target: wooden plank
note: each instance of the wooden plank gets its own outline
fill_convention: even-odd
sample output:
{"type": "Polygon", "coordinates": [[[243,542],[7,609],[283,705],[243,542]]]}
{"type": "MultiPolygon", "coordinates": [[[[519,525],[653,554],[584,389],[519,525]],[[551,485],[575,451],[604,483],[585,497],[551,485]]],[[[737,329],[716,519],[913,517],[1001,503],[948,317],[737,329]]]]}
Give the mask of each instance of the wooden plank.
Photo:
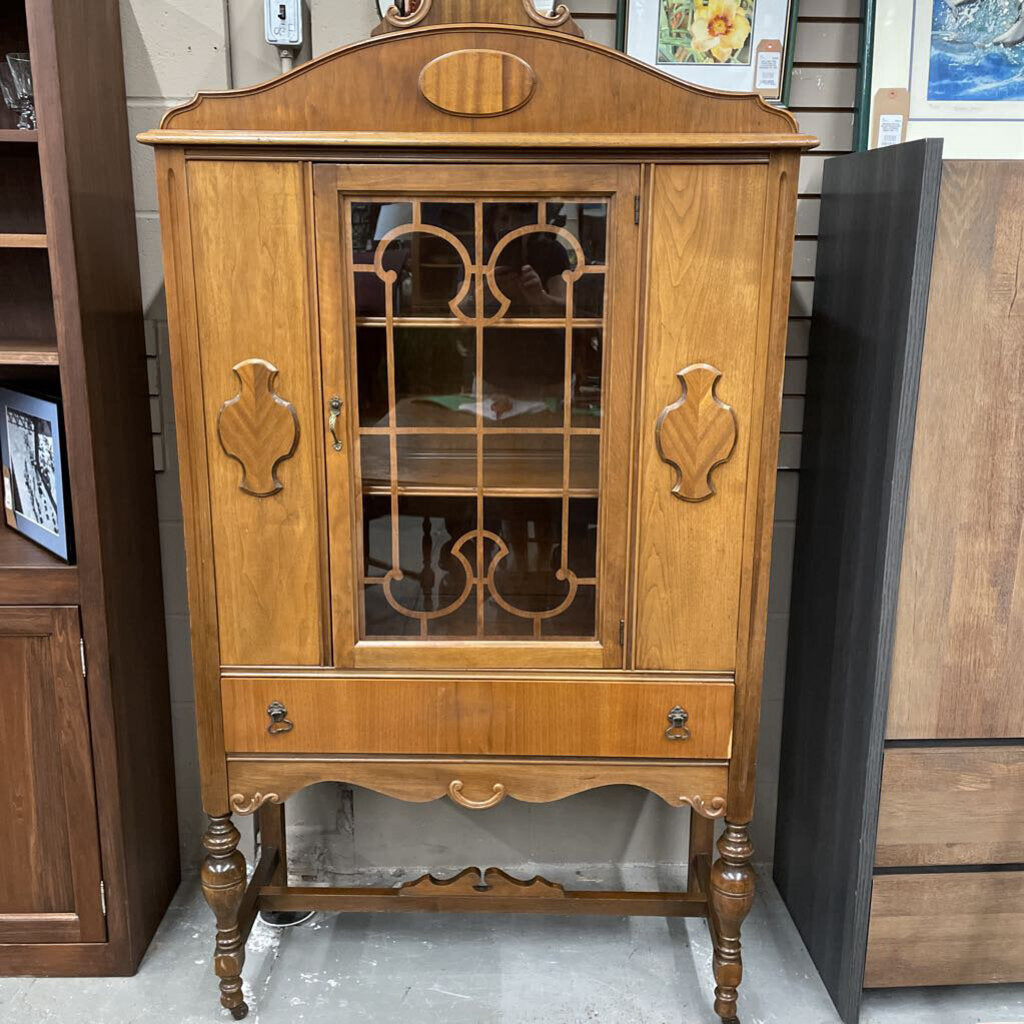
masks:
{"type": "Polygon", "coordinates": [[[879,876],[874,879],[865,981],[866,988],[1024,982],[1024,871],[984,873],[939,873],[879,876]]]}
{"type": "Polygon", "coordinates": [[[827,166],[821,215],[814,314],[811,330],[789,642],[774,877],[805,943],[844,1020],[856,1021],[861,993],[877,807],[874,797],[880,781],[889,650],[902,529],[900,518],[909,466],[918,362],[922,345],[932,237],[941,165],[941,143],[920,143],[832,159],[827,166]]]}
{"type": "Polygon", "coordinates": [[[260,909],[298,911],[311,909],[325,912],[373,913],[418,912],[463,913],[526,913],[530,914],[680,917],[704,917],[708,900],[704,896],[678,893],[581,891],[560,893],[556,896],[456,894],[407,895],[397,888],[262,887],[259,896],[260,909]]]}
{"type": "Polygon", "coordinates": [[[320,531],[324,499],[315,447],[322,444],[310,317],[306,242],[308,225],[301,166],[293,164],[207,162],[190,164],[188,177],[200,336],[221,660],[226,663],[319,665],[323,658],[320,531]],[[253,437],[257,444],[277,442],[273,455],[282,457],[273,472],[282,486],[274,493],[260,495],[242,490],[243,470],[223,446],[217,430],[223,406],[242,392],[232,368],[254,357],[278,369],[272,392],[293,407],[292,419],[279,404],[291,439],[297,429],[294,454],[288,456],[289,445],[260,432],[272,419],[260,420],[253,437]],[[221,285],[226,279],[235,283],[226,293],[221,285]]]}
{"type": "Polygon", "coordinates": [[[1024,863],[1024,746],[953,747],[945,748],[893,748],[885,752],[876,854],[876,867],[898,866],[1024,863]]]}
{"type": "Polygon", "coordinates": [[[222,682],[226,750],[235,753],[313,753],[430,754],[692,758],[717,759],[729,757],[734,685],[722,682],[633,682],[579,681],[569,678],[514,681],[463,678],[418,680],[378,678],[341,679],[305,678],[272,679],[231,677],[222,682]],[[668,712],[678,704],[688,711],[690,739],[672,742],[666,737],[668,712]],[[270,734],[267,707],[275,700],[285,705],[292,730],[270,734]]]}
{"type": "Polygon", "coordinates": [[[1021,510],[1024,506],[1024,464],[1019,456],[1024,423],[1024,349],[1020,344],[1024,307],[1014,286],[1024,255],[1024,168],[1013,162],[949,162],[944,165],[936,257],[928,314],[900,585],[887,734],[892,739],[1024,737],[1024,706],[1018,681],[1024,657],[1024,535],[1021,531],[1021,510]]]}
{"type": "Polygon", "coordinates": [[[59,361],[56,340],[26,340],[0,339],[0,365],[57,365],[59,361]]]}
{"type": "Polygon", "coordinates": [[[43,249],[47,248],[47,234],[33,233],[0,233],[0,248],[27,249],[25,248],[43,249]]]}
{"type": "Polygon", "coordinates": [[[654,175],[650,276],[639,427],[639,531],[636,561],[636,664],[638,668],[724,670],[735,668],[748,455],[750,448],[765,209],[766,173],[762,165],[679,165],[658,167],[654,175]],[[716,395],[734,410],[738,425],[736,445],[728,461],[714,470],[714,496],[702,502],[681,501],[672,491],[673,473],[660,456],[653,433],[662,411],[681,397],[677,372],[694,364],[709,364],[721,372],[716,395]],[[715,278],[726,266],[732,316],[725,318],[686,282],[715,278]]]}

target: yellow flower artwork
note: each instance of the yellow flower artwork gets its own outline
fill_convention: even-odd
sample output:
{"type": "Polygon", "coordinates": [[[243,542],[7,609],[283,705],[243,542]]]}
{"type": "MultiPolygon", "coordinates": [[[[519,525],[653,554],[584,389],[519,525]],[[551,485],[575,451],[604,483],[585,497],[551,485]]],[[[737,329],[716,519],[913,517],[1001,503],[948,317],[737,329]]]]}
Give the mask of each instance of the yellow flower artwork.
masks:
{"type": "Polygon", "coordinates": [[[750,41],[756,0],[661,0],[660,7],[657,63],[729,64],[750,64],[750,41]]]}

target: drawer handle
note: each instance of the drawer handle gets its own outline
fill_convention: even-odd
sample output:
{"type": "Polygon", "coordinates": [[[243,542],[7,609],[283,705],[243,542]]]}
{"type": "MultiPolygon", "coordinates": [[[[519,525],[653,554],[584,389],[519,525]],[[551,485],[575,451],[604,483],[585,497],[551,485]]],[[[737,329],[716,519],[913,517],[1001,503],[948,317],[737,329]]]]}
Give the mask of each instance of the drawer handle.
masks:
{"type": "Polygon", "coordinates": [[[291,731],[294,727],[293,723],[287,718],[287,709],[280,701],[273,701],[267,708],[267,713],[271,720],[267,730],[272,735],[291,731]]]}
{"type": "Polygon", "coordinates": [[[689,718],[688,712],[680,706],[677,705],[669,711],[667,718],[670,724],[668,728],[665,732],[665,737],[670,740],[685,740],[689,739],[691,735],[689,729],[685,726],[689,718]]]}
{"type": "Polygon", "coordinates": [[[335,451],[342,451],[343,445],[337,433],[337,426],[339,417],[342,407],[342,401],[339,396],[332,396],[329,402],[330,415],[329,413],[328,427],[333,439],[333,447],[335,451]]]}

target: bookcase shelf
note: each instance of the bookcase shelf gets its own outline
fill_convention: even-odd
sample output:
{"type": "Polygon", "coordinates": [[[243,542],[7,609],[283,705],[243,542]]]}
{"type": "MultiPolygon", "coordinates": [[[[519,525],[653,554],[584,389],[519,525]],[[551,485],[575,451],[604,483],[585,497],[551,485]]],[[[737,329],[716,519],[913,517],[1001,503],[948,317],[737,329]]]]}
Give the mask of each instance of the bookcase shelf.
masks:
{"type": "Polygon", "coordinates": [[[0,128],[0,143],[7,143],[38,144],[39,134],[37,130],[25,130],[13,128],[0,128]]]}
{"type": "Polygon", "coordinates": [[[59,362],[56,339],[30,340],[0,338],[0,366],[56,366],[59,362]]]}
{"type": "Polygon", "coordinates": [[[48,244],[46,233],[0,233],[0,248],[29,249],[46,249],[48,244]]]}

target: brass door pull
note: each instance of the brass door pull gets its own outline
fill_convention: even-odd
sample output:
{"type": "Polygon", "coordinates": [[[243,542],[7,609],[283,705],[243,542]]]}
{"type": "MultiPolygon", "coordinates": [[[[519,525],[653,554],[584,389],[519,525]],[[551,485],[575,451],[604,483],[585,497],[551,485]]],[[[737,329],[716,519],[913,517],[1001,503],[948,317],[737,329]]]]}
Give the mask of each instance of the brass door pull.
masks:
{"type": "Polygon", "coordinates": [[[267,730],[272,735],[291,731],[294,727],[293,723],[287,718],[287,709],[280,701],[274,701],[267,708],[267,713],[271,720],[267,730]]]}
{"type": "Polygon", "coordinates": [[[668,728],[665,732],[665,737],[670,740],[686,740],[690,738],[690,731],[686,726],[689,716],[687,711],[680,706],[677,705],[668,712],[667,718],[670,724],[668,728]]]}
{"type": "Polygon", "coordinates": [[[332,396],[329,402],[329,411],[328,427],[333,439],[333,447],[335,451],[341,451],[343,447],[342,442],[338,436],[337,431],[337,425],[342,406],[342,401],[339,396],[332,396]]]}

